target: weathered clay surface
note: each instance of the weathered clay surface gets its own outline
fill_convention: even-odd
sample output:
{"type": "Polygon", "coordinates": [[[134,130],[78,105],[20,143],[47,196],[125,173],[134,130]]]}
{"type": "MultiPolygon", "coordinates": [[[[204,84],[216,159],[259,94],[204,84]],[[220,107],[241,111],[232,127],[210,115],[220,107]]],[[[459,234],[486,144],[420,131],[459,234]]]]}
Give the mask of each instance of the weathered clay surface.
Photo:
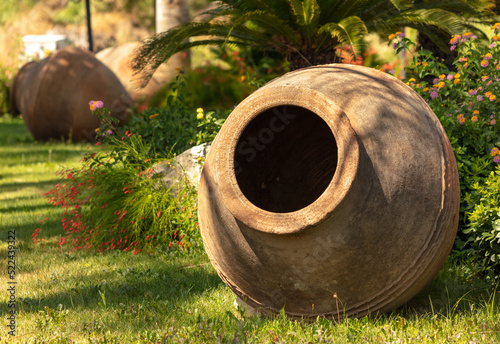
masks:
{"type": "Polygon", "coordinates": [[[319,315],[357,317],[372,313],[389,311],[403,304],[423,289],[441,269],[453,245],[458,222],[459,198],[458,174],[452,150],[441,124],[423,99],[402,82],[384,73],[366,67],[333,64],[297,70],[272,81],[247,98],[233,111],[215,140],[205,162],[199,188],[199,210],[200,226],[206,250],[217,272],[238,297],[264,312],[279,312],[283,307],[289,316],[315,317],[319,315]]]}
{"type": "Polygon", "coordinates": [[[148,83],[144,86],[141,74],[136,74],[132,67],[132,62],[137,49],[141,46],[141,42],[130,42],[114,47],[107,48],[96,53],[96,58],[98,59],[114,72],[124,86],[127,91],[131,96],[133,100],[139,100],[150,96],[159,91],[169,83],[175,79],[179,68],[188,68],[190,65],[190,56],[186,53],[179,53],[172,56],[167,63],[162,64],[154,73],[148,83]]]}
{"type": "Polygon", "coordinates": [[[111,115],[123,122],[128,118],[128,109],[132,103],[129,95],[112,71],[94,57],[94,54],[85,49],[69,46],[53,53],[48,57],[38,62],[31,62],[21,67],[14,80],[11,95],[11,103],[15,112],[21,113],[28,128],[36,140],[61,139],[70,137],[76,141],[93,139],[95,128],[99,127],[99,119],[89,110],[89,100],[102,100],[105,107],[111,110],[111,115]]]}

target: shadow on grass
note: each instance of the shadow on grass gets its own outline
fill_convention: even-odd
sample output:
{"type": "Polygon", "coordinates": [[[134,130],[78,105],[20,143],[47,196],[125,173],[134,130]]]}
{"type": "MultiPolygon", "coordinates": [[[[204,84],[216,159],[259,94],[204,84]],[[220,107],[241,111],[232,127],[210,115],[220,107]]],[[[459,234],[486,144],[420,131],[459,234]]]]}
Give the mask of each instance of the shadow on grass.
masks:
{"type": "Polygon", "coordinates": [[[81,155],[80,151],[83,151],[84,149],[69,143],[65,148],[63,143],[58,143],[56,149],[54,144],[42,143],[34,144],[36,143],[31,143],[22,147],[27,149],[20,150],[18,149],[11,151],[4,151],[0,153],[0,160],[4,161],[4,165],[8,166],[41,163],[63,163],[70,158],[76,157],[80,157],[81,155]]]}
{"type": "MultiPolygon", "coordinates": [[[[69,277],[53,275],[49,281],[44,282],[38,281],[37,290],[17,295],[20,313],[38,314],[46,308],[57,309],[61,303],[64,308],[78,313],[95,314],[97,319],[106,319],[106,330],[118,330],[126,326],[139,333],[145,326],[155,323],[158,319],[179,318],[179,312],[185,312],[187,307],[199,296],[224,287],[223,283],[209,263],[207,257],[200,254],[186,255],[178,260],[174,257],[165,260],[165,256],[135,256],[135,262],[140,261],[140,266],[125,267],[131,258],[129,253],[115,252],[109,254],[118,262],[119,268],[112,269],[106,268],[92,273],[69,277]],[[64,284],[64,291],[53,291],[64,284]]],[[[82,257],[67,255],[64,259],[68,264],[86,258],[82,257]]],[[[7,310],[7,302],[0,302],[0,310],[7,310]]]]}
{"type": "Polygon", "coordinates": [[[415,315],[431,314],[433,315],[438,314],[446,316],[451,316],[462,313],[470,313],[474,307],[487,305],[491,301],[491,297],[497,292],[494,286],[478,277],[470,276],[462,270],[465,267],[456,263],[453,258],[449,258],[441,271],[425,289],[401,307],[392,312],[405,317],[411,317],[415,315]]]}
{"type": "MultiPolygon", "coordinates": [[[[62,180],[58,178],[53,178],[48,180],[37,182],[23,182],[23,181],[0,184],[0,189],[1,187],[2,192],[9,192],[20,191],[24,188],[30,188],[35,187],[43,190],[47,190],[54,186],[54,185],[62,180]]],[[[42,192],[38,195],[43,198],[42,192]]],[[[17,197],[13,199],[17,199],[17,197]]]]}

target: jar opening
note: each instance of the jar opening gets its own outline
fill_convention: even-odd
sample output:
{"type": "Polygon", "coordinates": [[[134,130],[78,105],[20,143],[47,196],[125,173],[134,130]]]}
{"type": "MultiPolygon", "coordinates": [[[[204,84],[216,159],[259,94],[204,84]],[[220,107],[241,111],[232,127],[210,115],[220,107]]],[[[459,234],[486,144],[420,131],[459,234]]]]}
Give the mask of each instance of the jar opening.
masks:
{"type": "Polygon", "coordinates": [[[234,159],[234,167],[237,182],[242,192],[248,200],[256,206],[264,210],[277,213],[285,213],[299,210],[313,203],[326,189],[334,176],[337,165],[338,155],[337,143],[331,129],[324,120],[313,112],[302,107],[289,105],[284,105],[271,108],[257,115],[246,127],[239,138],[236,147],[234,159]]]}

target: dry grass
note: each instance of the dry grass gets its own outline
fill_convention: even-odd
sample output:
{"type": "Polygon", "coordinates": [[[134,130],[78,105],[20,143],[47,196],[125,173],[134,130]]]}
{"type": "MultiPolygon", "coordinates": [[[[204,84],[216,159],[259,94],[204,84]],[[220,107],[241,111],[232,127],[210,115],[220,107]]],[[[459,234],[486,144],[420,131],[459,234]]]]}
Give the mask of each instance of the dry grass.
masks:
{"type": "MultiPolygon", "coordinates": [[[[56,34],[64,34],[78,46],[87,47],[87,30],[85,22],[78,24],[54,24],[53,19],[55,14],[62,9],[67,1],[43,0],[36,3],[32,8],[28,8],[12,17],[6,24],[0,27],[0,40],[3,44],[0,50],[0,60],[4,65],[18,66],[20,62],[19,55],[23,48],[22,37],[26,35],[38,35],[51,33],[56,34]]],[[[92,12],[93,35],[95,51],[99,50],[111,45],[143,39],[152,34],[136,19],[133,13],[127,13],[123,8],[109,12],[92,12]]]]}

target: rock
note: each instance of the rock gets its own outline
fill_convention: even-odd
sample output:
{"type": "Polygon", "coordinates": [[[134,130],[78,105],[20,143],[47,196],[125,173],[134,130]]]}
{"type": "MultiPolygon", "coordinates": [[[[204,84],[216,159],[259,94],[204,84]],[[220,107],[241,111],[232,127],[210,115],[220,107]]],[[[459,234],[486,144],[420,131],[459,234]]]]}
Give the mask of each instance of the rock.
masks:
{"type": "Polygon", "coordinates": [[[161,180],[167,189],[180,189],[182,186],[184,181],[188,181],[191,185],[198,186],[200,178],[204,160],[211,146],[211,143],[204,143],[202,144],[191,148],[177,156],[171,160],[158,163],[151,167],[151,172],[148,177],[161,179],[161,180]]]}

